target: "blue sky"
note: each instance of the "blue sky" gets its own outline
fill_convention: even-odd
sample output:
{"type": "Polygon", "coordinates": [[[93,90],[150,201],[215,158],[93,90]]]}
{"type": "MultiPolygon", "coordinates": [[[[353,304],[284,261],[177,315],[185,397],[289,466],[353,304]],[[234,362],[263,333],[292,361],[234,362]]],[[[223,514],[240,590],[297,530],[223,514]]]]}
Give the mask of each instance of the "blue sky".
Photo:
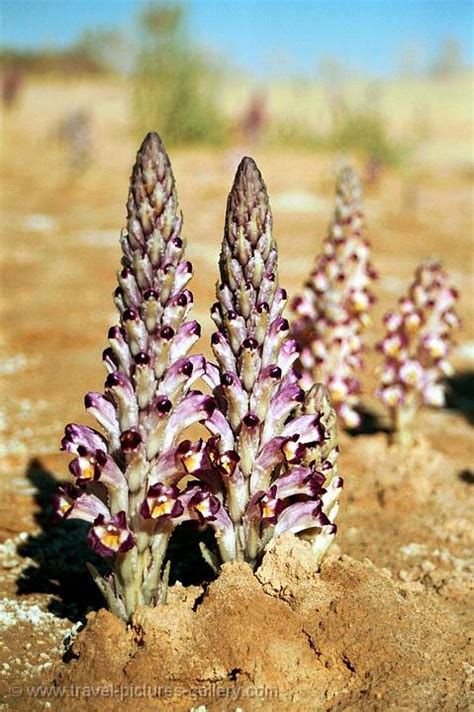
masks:
{"type": "MultiPolygon", "coordinates": [[[[461,43],[467,63],[474,64],[474,3],[470,0],[189,0],[188,27],[195,43],[207,47],[236,65],[260,75],[284,70],[313,75],[321,57],[329,56],[336,57],[347,67],[357,72],[385,75],[395,71],[399,65],[401,49],[410,46],[418,47],[418,61],[425,65],[431,62],[441,41],[447,37],[455,37],[461,43]]],[[[133,19],[137,9],[142,3],[138,0],[0,0],[2,15],[1,45],[28,48],[47,46],[67,46],[85,27],[118,27],[130,34],[133,28],[133,19]]]]}

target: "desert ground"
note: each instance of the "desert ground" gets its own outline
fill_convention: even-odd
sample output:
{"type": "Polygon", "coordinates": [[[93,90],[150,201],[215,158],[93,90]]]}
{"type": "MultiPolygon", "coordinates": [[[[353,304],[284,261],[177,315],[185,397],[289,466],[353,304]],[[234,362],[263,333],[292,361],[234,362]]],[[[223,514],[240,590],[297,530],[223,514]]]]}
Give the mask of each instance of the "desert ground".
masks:
{"type": "MultiPolygon", "coordinates": [[[[379,278],[372,327],[368,330],[363,402],[377,423],[356,436],[340,433],[340,469],[345,481],[336,542],[320,575],[311,570],[304,547],[288,538],[270,551],[258,577],[231,565],[202,597],[200,570],[183,590],[177,583],[169,612],[155,625],[145,616],[136,623],[134,637],[106,613],[86,572],[83,530],[71,523],[52,525],[50,500],[58,481],[68,480],[68,457],[57,450],[65,423],[86,421],[82,404],[87,390],[101,390],[104,376],[101,358],[108,327],[116,322],[111,296],[120,257],[118,238],[124,222],[128,179],[139,141],[131,136],[128,95],[124,84],[113,80],[28,80],[18,105],[4,112],[1,156],[2,210],[2,262],[0,360],[0,565],[2,572],[0,611],[0,709],[190,709],[205,705],[210,710],[467,710],[474,680],[469,635],[472,625],[473,524],[472,520],[474,363],[472,115],[462,84],[387,89],[385,102],[396,136],[408,131],[417,112],[430,124],[408,166],[382,170],[378,183],[365,186],[365,214],[379,278]],[[381,315],[403,293],[418,262],[429,256],[440,258],[460,293],[459,311],[462,321],[452,359],[457,372],[449,384],[448,408],[419,414],[415,446],[408,453],[388,444],[382,412],[373,395],[379,359],[372,347],[381,336],[381,315]],[[279,687],[278,699],[255,700],[188,697],[150,700],[31,699],[27,685],[166,683],[170,679],[183,688],[216,684],[279,687]],[[54,129],[62,116],[76,107],[91,111],[92,161],[77,171],[54,129]],[[89,637],[77,633],[87,613],[89,637]],[[162,641],[173,638],[174,658],[162,641]],[[205,624],[209,637],[199,638],[205,624]]],[[[269,189],[280,259],[280,282],[293,297],[301,287],[323,239],[332,208],[337,155],[278,146],[236,144],[229,149],[181,148],[169,150],[183,213],[188,257],[194,265],[194,316],[203,327],[200,349],[210,355],[211,316],[226,198],[240,157],[249,153],[256,159],[269,189]]],[[[283,91],[274,98],[276,108],[290,99],[283,91]]]]}

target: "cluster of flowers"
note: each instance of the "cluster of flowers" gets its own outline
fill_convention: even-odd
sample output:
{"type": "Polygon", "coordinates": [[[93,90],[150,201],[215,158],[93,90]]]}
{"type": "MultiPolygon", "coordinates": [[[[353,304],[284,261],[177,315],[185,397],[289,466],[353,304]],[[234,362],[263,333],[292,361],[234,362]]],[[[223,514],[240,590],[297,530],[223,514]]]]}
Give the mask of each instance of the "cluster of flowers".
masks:
{"type": "Polygon", "coordinates": [[[350,167],[344,166],[337,176],[335,213],[328,234],[324,241],[322,253],[318,256],[313,270],[305,286],[303,294],[295,298],[292,305],[295,316],[293,332],[300,346],[299,366],[302,373],[302,387],[318,380],[327,386],[332,401],[343,424],[351,429],[360,425],[360,416],[356,409],[359,402],[360,384],[355,374],[362,368],[362,332],[369,322],[369,309],[375,300],[370,285],[377,275],[370,262],[370,244],[364,237],[364,222],[362,210],[362,194],[360,182],[355,172],[350,167]]]}
{"type": "Polygon", "coordinates": [[[323,387],[313,387],[306,395],[298,384],[293,365],[298,356],[297,344],[289,336],[289,324],[282,316],[287,294],[277,284],[277,254],[271,231],[271,214],[265,187],[253,160],[242,160],[228,202],[225,234],[220,263],[221,282],[212,314],[219,330],[211,337],[217,365],[207,363],[202,355],[188,355],[201,334],[198,322],[187,319],[194,299],[187,286],[192,274],[191,264],[183,259],[184,243],[173,175],[167,155],[157,134],[148,134],[138,153],[129,191],[127,229],[121,237],[123,256],[115,298],[121,322],[109,330],[109,346],[102,355],[108,373],[103,393],[88,393],[84,405],[103,431],[76,424],[67,425],[61,448],[75,455],[69,467],[76,484],[63,486],[55,500],[57,518],[80,518],[90,523],[89,545],[109,563],[110,573],[104,577],[89,567],[112,612],[127,621],[139,605],[154,605],[165,600],[167,583],[166,553],[171,534],[184,520],[214,528],[220,561],[245,560],[255,567],[269,539],[289,530],[310,540],[318,563],[335,535],[334,523],[342,481],[338,476],[335,416],[323,387]],[[198,421],[208,429],[211,437],[193,442],[185,437],[185,431],[198,421]],[[212,397],[191,387],[201,377],[212,386],[212,397]]]}
{"type": "Polygon", "coordinates": [[[228,200],[224,238],[220,260],[220,284],[217,291],[218,300],[210,312],[219,330],[212,335],[212,346],[218,365],[206,365],[206,377],[213,390],[218,406],[206,424],[215,437],[220,476],[215,485],[220,497],[226,502],[234,533],[235,556],[256,565],[268,540],[286,531],[298,533],[310,540],[319,561],[336,533],[334,523],[342,481],[336,469],[335,417],[323,388],[315,387],[306,394],[299,385],[293,365],[298,357],[297,343],[290,337],[289,324],[282,314],[287,298],[286,290],[278,287],[276,246],[272,236],[272,218],[266,188],[255,164],[251,159],[244,159],[240,165],[228,200]]]}
{"type": "Polygon", "coordinates": [[[380,387],[377,393],[390,412],[394,432],[399,434],[399,439],[406,439],[409,435],[409,426],[419,406],[423,404],[438,407],[444,406],[445,393],[441,379],[452,374],[452,367],[448,361],[451,333],[460,323],[454,308],[458,295],[456,290],[448,285],[447,276],[438,262],[430,261],[418,267],[407,295],[399,300],[398,310],[386,313],[384,320],[386,335],[377,347],[384,355],[380,387]]]}

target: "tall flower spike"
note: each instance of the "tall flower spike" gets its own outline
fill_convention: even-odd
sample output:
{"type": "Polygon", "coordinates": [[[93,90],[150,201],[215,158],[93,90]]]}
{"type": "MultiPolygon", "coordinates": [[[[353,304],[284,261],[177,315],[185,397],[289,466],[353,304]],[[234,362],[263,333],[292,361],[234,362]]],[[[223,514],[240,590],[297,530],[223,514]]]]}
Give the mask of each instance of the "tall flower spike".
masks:
{"type": "Polygon", "coordinates": [[[413,438],[412,424],[418,409],[422,404],[441,408],[444,404],[444,389],[442,378],[453,374],[452,368],[448,360],[452,332],[460,323],[454,308],[458,297],[457,291],[448,285],[447,275],[438,262],[429,261],[416,268],[415,276],[406,296],[400,299],[396,310],[387,312],[384,318],[386,334],[378,346],[384,357],[381,373],[381,382],[377,394],[389,411],[394,441],[406,446],[413,438]]]}
{"type": "MultiPolygon", "coordinates": [[[[333,521],[342,480],[334,476],[336,451],[332,445],[327,452],[323,449],[334,440],[328,402],[321,409],[311,410],[310,402],[298,384],[293,364],[298,356],[295,341],[289,337],[289,323],[282,315],[287,298],[285,290],[278,287],[276,246],[272,234],[272,217],[265,184],[253,160],[245,157],[239,167],[228,199],[224,236],[220,261],[220,282],[212,315],[218,329],[211,339],[217,365],[207,364],[205,377],[213,388],[218,408],[205,422],[213,436],[208,444],[210,469],[215,475],[217,496],[229,514],[230,521],[215,531],[222,560],[236,558],[257,565],[265,546],[272,537],[289,530],[309,539],[319,561],[334,536],[336,528],[333,521]]],[[[313,404],[323,405],[316,399],[313,404]]]]}
{"type": "Polygon", "coordinates": [[[370,244],[364,237],[364,223],[362,209],[362,190],[356,173],[350,167],[344,166],[337,177],[335,211],[322,251],[306,284],[303,294],[295,298],[292,305],[295,316],[292,328],[301,350],[299,366],[302,373],[301,385],[308,389],[316,381],[325,383],[342,423],[348,427],[356,427],[361,423],[358,411],[360,384],[355,374],[362,366],[362,332],[369,322],[369,308],[375,300],[369,285],[377,276],[370,263],[370,244]]]}
{"type": "Polygon", "coordinates": [[[187,319],[194,299],[186,286],[192,275],[192,265],[183,259],[184,245],[174,179],[168,157],[158,135],[149,133],[139,150],[132,175],[127,208],[128,212],[127,227],[121,238],[123,257],[114,298],[120,315],[120,323],[109,330],[109,346],[103,354],[108,374],[104,393],[88,393],[84,405],[103,430],[102,434],[87,426],[67,425],[62,444],[63,449],[76,455],[70,466],[78,487],[69,487],[56,498],[57,517],[78,517],[92,523],[88,538],[91,547],[109,562],[112,576],[103,579],[94,569],[93,574],[111,609],[126,621],[138,605],[152,605],[163,599],[162,568],[169,538],[174,528],[185,519],[198,519],[192,501],[201,491],[196,485],[183,491],[178,486],[187,473],[181,458],[180,441],[183,430],[193,423],[211,416],[215,405],[212,398],[189,388],[204,372],[204,357],[187,354],[200,335],[199,323],[187,319]]]}

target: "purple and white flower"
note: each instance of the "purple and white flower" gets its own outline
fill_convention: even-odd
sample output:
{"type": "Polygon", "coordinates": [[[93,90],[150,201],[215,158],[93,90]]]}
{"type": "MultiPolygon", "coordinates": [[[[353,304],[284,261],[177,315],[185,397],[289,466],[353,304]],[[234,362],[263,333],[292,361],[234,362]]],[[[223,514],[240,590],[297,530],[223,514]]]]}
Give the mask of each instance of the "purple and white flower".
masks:
{"type": "Polygon", "coordinates": [[[360,385],[356,375],[362,366],[362,332],[370,322],[369,311],[375,300],[370,285],[377,276],[370,262],[370,245],[363,235],[364,227],[360,181],[355,172],[347,166],[340,171],[337,180],[335,213],[322,249],[302,294],[293,299],[292,306],[295,318],[291,328],[300,348],[299,368],[302,374],[301,383],[306,389],[316,382],[321,382],[327,386],[332,402],[341,421],[346,427],[355,428],[360,424],[360,416],[358,412],[360,385]]]}
{"type": "Polygon", "coordinates": [[[399,300],[398,309],[388,312],[383,319],[387,332],[378,347],[384,358],[377,394],[387,408],[391,419],[394,440],[403,444],[410,443],[412,436],[412,423],[417,411],[422,404],[441,408],[444,404],[444,388],[442,379],[453,372],[447,359],[450,350],[452,330],[460,324],[454,308],[457,297],[456,290],[448,286],[446,274],[439,263],[429,261],[418,267],[407,295],[399,300]]]}
{"type": "MultiPolygon", "coordinates": [[[[204,422],[212,434],[211,443],[188,452],[184,457],[187,469],[199,478],[205,477],[216,499],[206,502],[208,516],[212,501],[217,512],[227,511],[231,519],[222,525],[219,535],[234,545],[221,547],[217,530],[216,535],[222,559],[236,558],[257,566],[270,538],[288,530],[310,539],[318,562],[335,534],[335,527],[325,511],[323,496],[332,481],[336,481],[335,417],[322,386],[315,387],[307,395],[301,388],[293,365],[298,356],[296,342],[291,338],[288,321],[282,315],[287,299],[286,291],[278,286],[276,245],[272,235],[272,218],[266,188],[254,162],[246,157],[239,166],[228,201],[224,237],[220,259],[220,281],[217,288],[217,302],[210,312],[219,330],[212,336],[212,346],[217,363],[206,365],[205,378],[213,390],[217,409],[204,422]],[[324,529],[324,547],[319,536],[324,529]],[[216,479],[211,482],[210,470],[216,479]]],[[[343,480],[337,479],[338,493],[343,480]]]]}
{"type": "Polygon", "coordinates": [[[188,475],[179,449],[183,431],[192,424],[210,417],[215,407],[214,399],[190,388],[204,372],[205,361],[202,356],[187,354],[200,336],[200,324],[188,319],[193,300],[187,285],[192,275],[192,266],[184,257],[185,242],[181,235],[182,220],[178,205],[174,179],[168,157],[158,136],[150,133],[140,147],[132,175],[127,207],[127,226],[121,237],[122,264],[117,276],[118,284],[114,296],[120,319],[108,332],[109,345],[102,356],[108,373],[103,393],[91,392],[85,398],[86,409],[96,420],[103,434],[87,426],[70,424],[66,428],[61,448],[77,456],[69,465],[79,489],[63,488],[55,499],[57,518],[83,518],[92,524],[88,539],[92,548],[107,559],[112,575],[103,579],[96,571],[94,577],[112,610],[127,621],[137,606],[162,601],[167,588],[162,576],[167,546],[172,531],[180,522],[195,516],[195,505],[190,509],[189,494],[183,495],[181,481],[188,475]]]}

